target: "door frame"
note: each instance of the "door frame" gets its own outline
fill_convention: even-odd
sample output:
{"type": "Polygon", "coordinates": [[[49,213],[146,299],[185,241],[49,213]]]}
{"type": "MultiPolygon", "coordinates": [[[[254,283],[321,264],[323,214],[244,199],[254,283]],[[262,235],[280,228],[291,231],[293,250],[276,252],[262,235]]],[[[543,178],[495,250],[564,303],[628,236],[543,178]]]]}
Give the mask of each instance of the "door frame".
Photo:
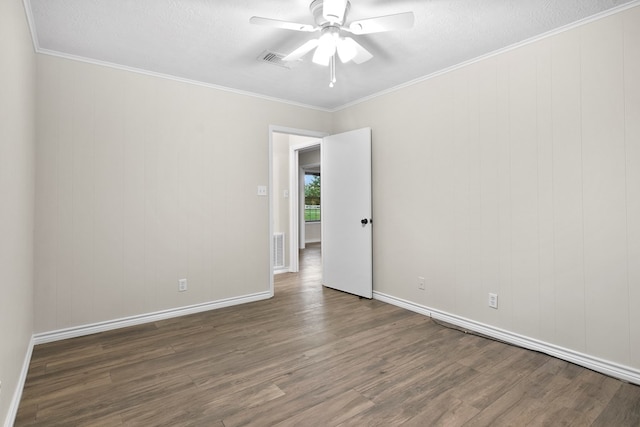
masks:
{"type": "MultiPolygon", "coordinates": [[[[309,137],[321,139],[329,135],[329,133],[288,127],[276,125],[269,125],[268,136],[269,145],[268,152],[268,218],[268,232],[267,239],[269,250],[269,288],[270,296],[274,297],[274,270],[273,263],[274,259],[273,242],[273,203],[273,151],[273,133],[279,133],[309,137]]],[[[290,229],[293,219],[290,215],[290,229]]],[[[289,190],[290,199],[293,191],[289,190]]],[[[298,217],[297,209],[294,216],[298,217]]],[[[297,247],[294,254],[298,253],[297,247]]],[[[297,193],[295,198],[298,198],[297,193]]]]}

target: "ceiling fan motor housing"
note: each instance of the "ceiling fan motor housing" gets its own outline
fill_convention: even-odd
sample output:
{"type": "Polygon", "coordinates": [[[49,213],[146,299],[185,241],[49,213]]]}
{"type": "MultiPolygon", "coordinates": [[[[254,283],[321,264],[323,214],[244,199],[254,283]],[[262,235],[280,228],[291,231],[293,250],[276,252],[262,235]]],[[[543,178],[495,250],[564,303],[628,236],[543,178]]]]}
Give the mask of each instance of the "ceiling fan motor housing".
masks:
{"type": "MultiPolygon", "coordinates": [[[[324,17],[323,12],[323,0],[314,0],[310,5],[309,9],[313,15],[315,21],[318,26],[322,27],[331,23],[324,17]]],[[[347,1],[343,20],[338,25],[343,25],[347,18],[347,15],[350,9],[351,5],[349,1],[347,1]]]]}

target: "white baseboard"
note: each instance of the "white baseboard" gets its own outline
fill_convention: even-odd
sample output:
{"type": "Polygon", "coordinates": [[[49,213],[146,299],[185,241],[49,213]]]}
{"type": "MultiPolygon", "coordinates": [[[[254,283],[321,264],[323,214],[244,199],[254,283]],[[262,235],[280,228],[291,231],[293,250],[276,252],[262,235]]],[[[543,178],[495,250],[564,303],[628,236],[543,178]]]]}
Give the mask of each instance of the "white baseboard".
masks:
{"type": "Polygon", "coordinates": [[[640,370],[588,355],[515,333],[451,314],[414,303],[397,297],[374,291],[373,298],[450,324],[518,346],[550,355],[624,381],[640,385],[640,370]]]}
{"type": "Polygon", "coordinates": [[[30,340],[25,356],[20,374],[18,380],[9,408],[4,424],[5,427],[13,427],[18,411],[19,406],[27,376],[34,346],[33,336],[30,340]]]}
{"type": "Polygon", "coordinates": [[[77,337],[116,329],[187,315],[231,306],[253,302],[270,298],[271,294],[269,291],[252,294],[183,307],[150,313],[102,322],[58,330],[47,332],[34,334],[32,341],[35,345],[77,337]]]}

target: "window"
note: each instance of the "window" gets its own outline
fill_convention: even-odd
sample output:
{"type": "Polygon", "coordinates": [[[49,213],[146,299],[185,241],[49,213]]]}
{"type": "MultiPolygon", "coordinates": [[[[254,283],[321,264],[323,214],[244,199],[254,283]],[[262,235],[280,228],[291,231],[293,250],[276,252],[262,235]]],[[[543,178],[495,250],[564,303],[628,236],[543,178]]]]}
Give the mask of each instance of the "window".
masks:
{"type": "Polygon", "coordinates": [[[321,217],[320,215],[321,211],[320,200],[320,174],[313,172],[305,172],[305,222],[315,222],[320,221],[321,217]]]}

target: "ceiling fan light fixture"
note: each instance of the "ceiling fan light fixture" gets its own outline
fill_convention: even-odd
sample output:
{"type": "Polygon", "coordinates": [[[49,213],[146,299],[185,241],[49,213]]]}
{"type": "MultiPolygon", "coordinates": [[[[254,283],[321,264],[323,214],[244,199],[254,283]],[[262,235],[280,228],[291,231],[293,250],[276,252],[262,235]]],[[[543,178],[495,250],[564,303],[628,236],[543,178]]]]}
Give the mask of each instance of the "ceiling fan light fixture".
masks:
{"type": "Polygon", "coordinates": [[[355,41],[348,37],[346,38],[342,38],[338,40],[337,49],[338,55],[342,63],[346,63],[354,59],[357,54],[357,46],[355,41]]]}
{"type": "Polygon", "coordinates": [[[305,32],[321,31],[320,37],[307,42],[281,59],[283,63],[301,60],[306,55],[315,49],[312,62],[329,68],[331,88],[336,82],[336,56],[344,63],[352,62],[356,64],[361,64],[370,60],[374,57],[367,49],[350,37],[341,37],[340,33],[344,31],[356,35],[362,35],[404,29],[413,27],[415,18],[413,12],[406,12],[354,21],[347,25],[346,21],[351,5],[350,0],[312,0],[309,8],[316,24],[315,26],[254,16],[250,19],[250,23],[265,26],[305,32]]]}
{"type": "Polygon", "coordinates": [[[327,31],[320,37],[319,42],[313,57],[312,61],[318,65],[327,66],[329,65],[330,58],[334,56],[336,52],[336,37],[333,32],[327,31]]]}

